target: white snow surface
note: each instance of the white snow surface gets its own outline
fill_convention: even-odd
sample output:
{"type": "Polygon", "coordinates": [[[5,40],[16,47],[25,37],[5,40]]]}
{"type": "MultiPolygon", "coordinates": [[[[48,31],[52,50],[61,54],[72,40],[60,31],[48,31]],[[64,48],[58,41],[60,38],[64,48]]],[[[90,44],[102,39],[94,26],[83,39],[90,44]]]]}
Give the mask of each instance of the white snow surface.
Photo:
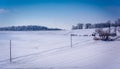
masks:
{"type": "Polygon", "coordinates": [[[94,41],[92,36],[90,36],[94,30],[92,29],[85,30],[85,29],[83,30],[78,30],[66,31],[68,30],[60,31],[37,31],[29,32],[31,31],[21,32],[11,32],[1,31],[0,34],[0,69],[120,69],[120,41],[119,39],[115,41],[94,41]],[[12,61],[10,64],[9,57],[10,39],[12,42],[12,61]],[[71,47],[70,38],[70,34],[75,34],[80,35],[82,36],[73,36],[72,39],[73,39],[72,48],[71,47]],[[88,35],[89,36],[84,36],[84,35],[88,35]]]}

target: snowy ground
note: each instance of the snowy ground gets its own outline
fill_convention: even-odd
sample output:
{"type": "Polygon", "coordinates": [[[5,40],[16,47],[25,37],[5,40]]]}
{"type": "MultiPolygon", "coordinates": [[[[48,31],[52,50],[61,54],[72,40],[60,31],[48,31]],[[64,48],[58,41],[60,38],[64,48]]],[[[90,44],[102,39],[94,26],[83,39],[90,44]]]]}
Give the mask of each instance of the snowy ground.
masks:
{"type": "Polygon", "coordinates": [[[91,34],[94,30],[78,30],[74,31],[48,31],[30,32],[0,32],[0,69],[17,69],[17,68],[21,69],[25,68],[23,69],[120,69],[120,41],[119,39],[115,41],[105,41],[107,42],[101,41],[94,41],[92,36],[90,36],[91,34]],[[9,40],[12,40],[12,57],[13,59],[11,64],[9,61],[9,40]],[[71,49],[70,44],[70,34],[72,33],[80,35],[78,36],[73,36],[73,46],[71,49]],[[89,36],[86,36],[87,35],[89,36]]]}

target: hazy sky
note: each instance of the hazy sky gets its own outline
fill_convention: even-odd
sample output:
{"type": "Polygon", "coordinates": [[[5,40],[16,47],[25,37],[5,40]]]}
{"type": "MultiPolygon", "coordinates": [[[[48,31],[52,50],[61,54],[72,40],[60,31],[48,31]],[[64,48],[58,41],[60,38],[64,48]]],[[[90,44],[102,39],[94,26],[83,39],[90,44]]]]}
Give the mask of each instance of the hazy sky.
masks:
{"type": "Polygon", "coordinates": [[[40,25],[50,27],[54,27],[61,28],[70,29],[72,25],[76,25],[78,23],[91,23],[104,22],[108,20],[112,20],[112,21],[120,17],[120,0],[0,0],[0,26],[4,26],[19,25],[40,25]]]}

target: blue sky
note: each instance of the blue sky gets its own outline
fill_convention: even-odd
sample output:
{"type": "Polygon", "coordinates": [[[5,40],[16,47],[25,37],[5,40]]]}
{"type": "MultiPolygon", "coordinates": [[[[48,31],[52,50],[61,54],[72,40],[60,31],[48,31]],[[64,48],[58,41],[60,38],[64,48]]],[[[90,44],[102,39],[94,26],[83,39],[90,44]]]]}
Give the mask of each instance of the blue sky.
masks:
{"type": "Polygon", "coordinates": [[[112,20],[113,21],[118,18],[120,17],[120,1],[118,0],[0,0],[0,26],[4,26],[19,25],[40,25],[50,27],[54,27],[66,29],[70,29],[72,25],[76,25],[78,23],[91,23],[104,22],[108,20],[112,20]]]}

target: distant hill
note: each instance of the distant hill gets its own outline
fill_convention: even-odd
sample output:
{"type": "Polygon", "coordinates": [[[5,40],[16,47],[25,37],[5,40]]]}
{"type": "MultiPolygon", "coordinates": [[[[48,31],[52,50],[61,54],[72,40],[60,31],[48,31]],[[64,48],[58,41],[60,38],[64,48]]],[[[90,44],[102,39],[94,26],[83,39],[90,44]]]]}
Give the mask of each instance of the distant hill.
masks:
{"type": "Polygon", "coordinates": [[[63,29],[55,28],[50,28],[43,26],[31,25],[27,25],[29,26],[14,26],[4,27],[0,27],[0,31],[41,31],[54,30],[61,30],[63,29]]]}

